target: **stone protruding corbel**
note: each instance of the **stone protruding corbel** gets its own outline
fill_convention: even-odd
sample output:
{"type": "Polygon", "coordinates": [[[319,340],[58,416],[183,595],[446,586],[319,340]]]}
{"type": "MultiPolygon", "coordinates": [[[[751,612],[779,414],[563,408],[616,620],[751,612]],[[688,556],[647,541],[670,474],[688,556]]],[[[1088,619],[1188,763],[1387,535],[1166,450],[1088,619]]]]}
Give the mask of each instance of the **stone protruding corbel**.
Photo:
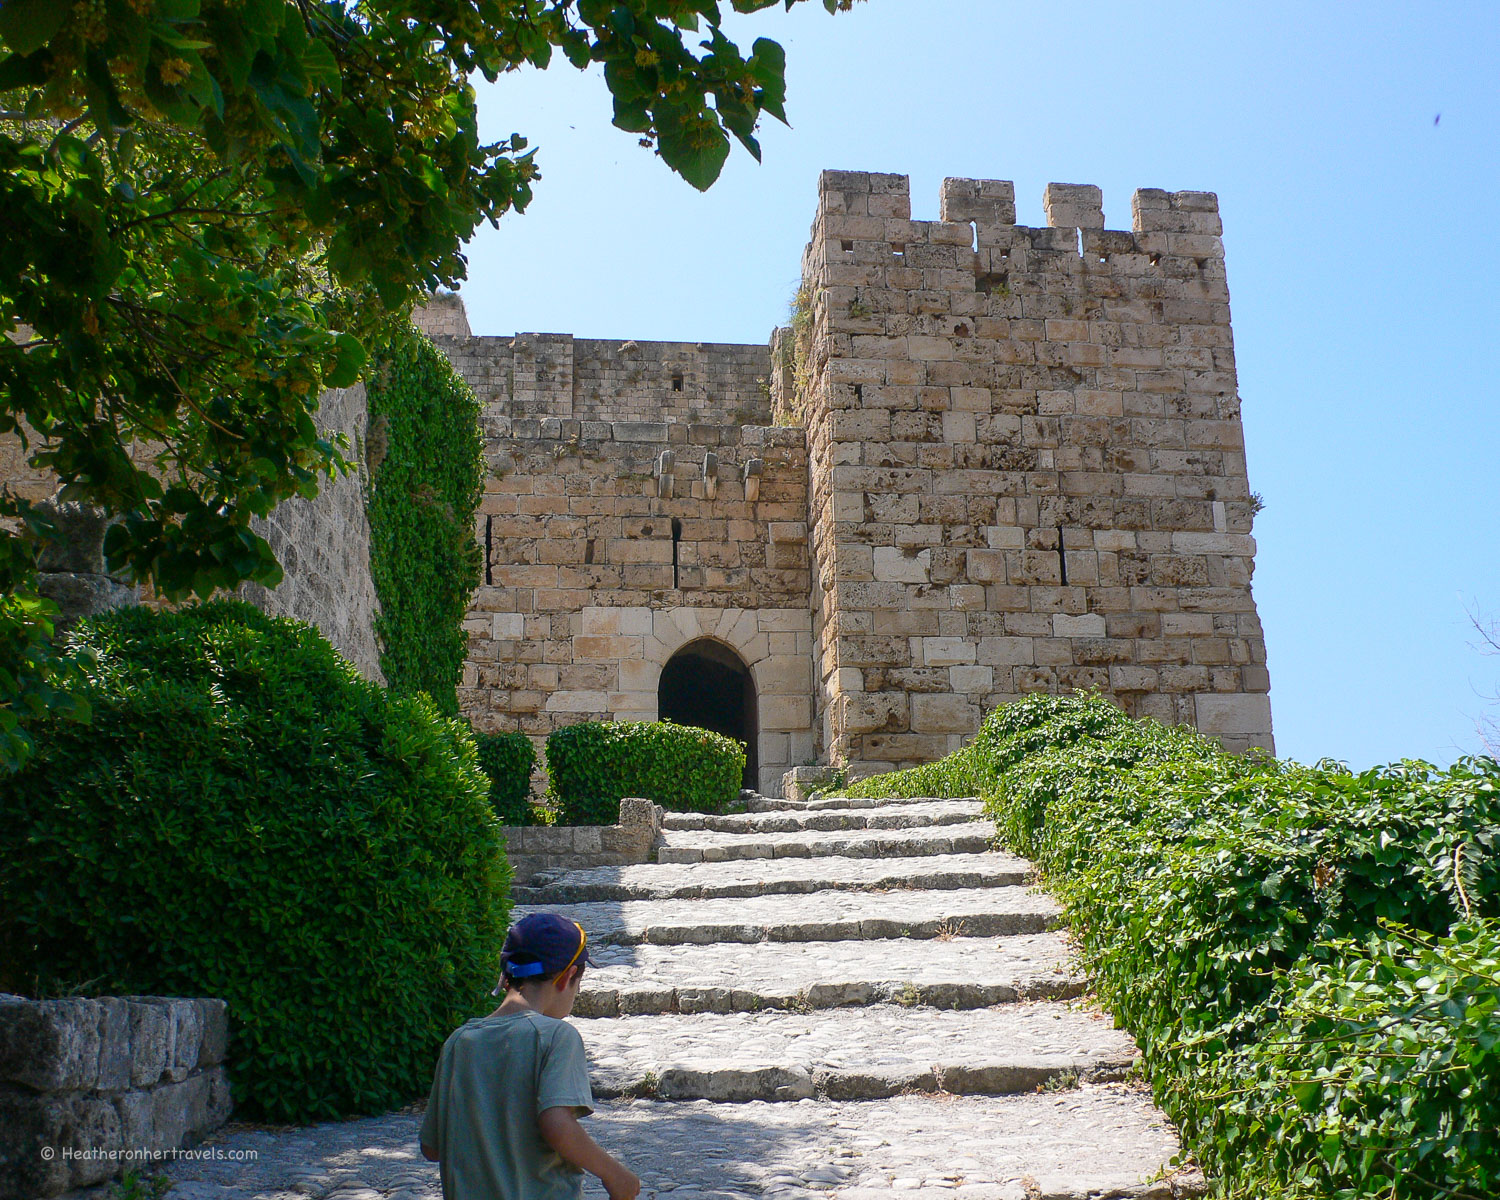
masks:
{"type": "Polygon", "coordinates": [[[705,497],[710,500],[716,499],[719,467],[718,455],[711,451],[706,451],[703,468],[703,480],[705,497]]]}
{"type": "Polygon", "coordinates": [[[675,480],[675,451],[668,449],[661,452],[658,456],[654,465],[653,473],[657,481],[657,497],[664,499],[669,499],[673,497],[675,480]]]}
{"type": "Polygon", "coordinates": [[[758,500],[763,467],[763,461],[758,458],[751,458],[744,464],[743,473],[746,501],[753,502],[758,500]]]}

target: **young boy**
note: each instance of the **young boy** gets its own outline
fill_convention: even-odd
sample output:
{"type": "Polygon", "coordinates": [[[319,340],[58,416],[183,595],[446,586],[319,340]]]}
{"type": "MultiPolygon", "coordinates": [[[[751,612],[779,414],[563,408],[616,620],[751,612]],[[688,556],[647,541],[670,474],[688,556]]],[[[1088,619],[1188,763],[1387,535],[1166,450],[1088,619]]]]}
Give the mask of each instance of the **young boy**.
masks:
{"type": "Polygon", "coordinates": [[[598,1176],[613,1200],[636,1200],[641,1180],[593,1141],[577,1121],[592,1111],[593,1101],[581,1035],[565,1021],[576,1001],[584,968],[590,964],[583,927],[549,912],[529,915],[510,929],[502,951],[501,1006],[487,1017],[471,1020],[449,1036],[442,1050],[420,1135],[423,1156],[440,1164],[444,1200],[580,1200],[583,1170],[598,1176]]]}

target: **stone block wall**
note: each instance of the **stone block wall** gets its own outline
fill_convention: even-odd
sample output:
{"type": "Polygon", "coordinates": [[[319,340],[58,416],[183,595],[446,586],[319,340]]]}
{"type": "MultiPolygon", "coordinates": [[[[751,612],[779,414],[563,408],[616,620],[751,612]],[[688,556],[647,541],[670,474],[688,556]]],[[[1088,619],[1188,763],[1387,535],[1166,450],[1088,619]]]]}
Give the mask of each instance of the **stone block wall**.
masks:
{"type": "Polygon", "coordinates": [[[229,1117],[231,1100],[225,1065],[228,1031],[226,1008],[222,1000],[149,997],[73,998],[41,1001],[0,994],[0,1200],[27,1200],[110,1179],[127,1169],[147,1169],[155,1156],[193,1145],[229,1117]]]}
{"type": "Polygon", "coordinates": [[[730,647],[750,671],[758,698],[757,759],[762,787],[771,787],[787,767],[813,757],[811,653],[805,443],[802,430],[665,420],[646,422],[508,416],[492,403],[484,415],[489,472],[476,530],[486,567],[468,615],[469,653],[458,697],[465,713],[481,731],[518,729],[540,739],[556,727],[586,720],[655,720],[660,672],[673,653],[704,637],[730,647]]]}
{"type": "Polygon", "coordinates": [[[266,538],[286,574],[274,590],[253,584],[241,585],[240,594],[265,612],[311,623],[367,678],[384,683],[374,629],[378,600],[370,567],[370,529],[367,515],[364,461],[368,406],[364,386],[331,390],[323,394],[316,418],[321,430],[346,436],[348,456],[358,464],[350,474],[320,481],[319,494],[312,500],[295,498],[282,502],[268,517],[254,520],[253,527],[266,538]]]}
{"type": "Polygon", "coordinates": [[[525,887],[538,872],[550,870],[578,870],[599,867],[615,867],[647,862],[652,859],[662,824],[662,809],[651,801],[643,798],[626,798],[621,801],[619,822],[611,826],[530,826],[508,827],[504,831],[514,884],[525,887]]]}
{"type": "Polygon", "coordinates": [[[571,334],[520,333],[512,337],[470,337],[446,305],[420,310],[413,316],[470,383],[481,403],[497,416],[567,418],[612,421],[671,422],[740,426],[770,424],[770,350],[763,345],[575,339],[571,334]]]}
{"type": "Polygon", "coordinates": [[[803,415],[808,433],[818,691],[824,754],[857,773],[937,759],[972,735],[985,709],[1029,692],[1099,688],[1135,714],[1194,724],[1236,750],[1272,744],[1264,639],[1251,594],[1253,498],[1247,481],[1218,205],[1212,193],[1137,191],[1132,231],[1105,231],[1098,188],[1050,184],[1045,229],[1016,226],[1013,186],[1004,181],[947,180],[939,221],[912,221],[906,176],[825,171],[803,271],[814,323],[801,394],[786,395],[793,372],[777,372],[778,401],[803,415]]]}

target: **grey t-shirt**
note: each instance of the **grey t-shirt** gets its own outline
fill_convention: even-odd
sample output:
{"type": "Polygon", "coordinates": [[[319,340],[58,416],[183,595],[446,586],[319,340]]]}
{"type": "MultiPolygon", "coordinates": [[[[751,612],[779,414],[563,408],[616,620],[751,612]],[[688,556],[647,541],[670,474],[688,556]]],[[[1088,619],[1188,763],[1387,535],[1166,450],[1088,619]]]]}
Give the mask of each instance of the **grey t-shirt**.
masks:
{"type": "Polygon", "coordinates": [[[439,1152],[444,1200],[578,1200],[582,1193],[582,1173],[555,1153],[542,1138],[536,1121],[543,1110],[560,1106],[592,1112],[593,1103],[582,1037],[570,1024],[528,1010],[503,1016],[494,1015],[469,1021],[449,1036],[442,1050],[420,1135],[422,1143],[439,1152]]]}

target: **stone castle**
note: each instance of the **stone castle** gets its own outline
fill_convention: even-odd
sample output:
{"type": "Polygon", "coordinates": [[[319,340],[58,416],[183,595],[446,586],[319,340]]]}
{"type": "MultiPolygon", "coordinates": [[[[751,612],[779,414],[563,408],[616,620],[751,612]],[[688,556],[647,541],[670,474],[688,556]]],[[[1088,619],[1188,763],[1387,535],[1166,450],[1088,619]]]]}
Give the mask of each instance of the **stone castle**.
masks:
{"type": "Polygon", "coordinates": [[[912,221],[905,175],[824,172],[792,324],[766,346],[586,340],[556,333],[474,338],[457,297],[437,297],[417,318],[482,401],[490,472],[478,522],[485,577],[472,602],[461,704],[477,728],[537,734],[580,719],[680,719],[741,737],[749,747],[747,782],[770,792],[790,766],[833,762],[858,773],[933,760],[962,745],[990,706],[1032,692],[1099,688],[1134,714],[1195,725],[1235,750],[1273,746],[1264,640],[1251,592],[1255,500],[1247,480],[1220,223],[1214,194],[1137,190],[1131,231],[1105,230],[1098,187],[1052,184],[1045,190],[1046,228],[1017,226],[1012,183],[946,179],[938,221],[912,221]]]}
{"type": "MultiPolygon", "coordinates": [[[[775,331],[769,346],[586,340],[555,334],[473,337],[458,297],[437,296],[416,317],[482,401],[489,474],[475,533],[484,551],[483,579],[472,600],[460,703],[477,729],[544,734],[579,719],[675,719],[724,731],[748,744],[747,784],[773,794],[789,767],[836,763],[856,774],[933,760],[962,745],[990,707],[1030,692],[1099,688],[1135,714],[1195,725],[1234,750],[1273,746],[1264,640],[1251,592],[1255,500],[1247,481],[1219,215],[1212,193],[1136,191],[1131,232],[1105,230],[1099,188],[1052,184],[1045,190],[1046,228],[1017,226],[1010,182],[947,179],[938,221],[912,221],[906,176],[825,171],[791,327],[775,331]]],[[[262,608],[314,622],[368,676],[379,678],[362,480],[348,475],[258,523],[287,570],[277,590],[244,589],[262,608]]],[[[324,396],[319,423],[362,446],[368,421],[363,387],[324,396]]],[[[27,467],[18,441],[0,437],[0,482],[35,500],[52,494],[56,481],[27,467]]]]}

